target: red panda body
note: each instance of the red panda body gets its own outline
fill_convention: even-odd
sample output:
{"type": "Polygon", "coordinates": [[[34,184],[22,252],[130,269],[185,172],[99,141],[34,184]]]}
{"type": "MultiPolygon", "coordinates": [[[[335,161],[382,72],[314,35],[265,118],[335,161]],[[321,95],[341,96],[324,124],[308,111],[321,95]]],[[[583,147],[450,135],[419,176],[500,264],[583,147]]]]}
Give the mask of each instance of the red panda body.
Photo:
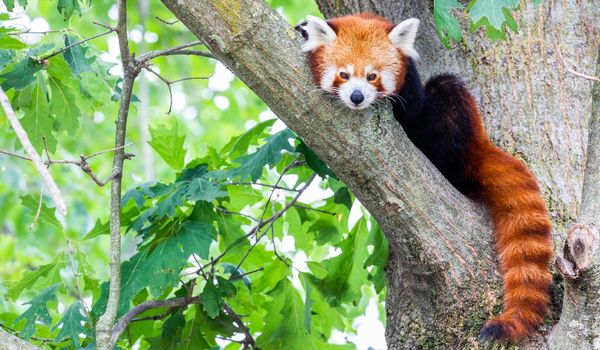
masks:
{"type": "Polygon", "coordinates": [[[542,323],[549,304],[549,288],[552,278],[548,267],[553,255],[552,230],[544,201],[534,177],[522,162],[495,146],[486,134],[475,100],[460,80],[452,75],[439,75],[422,84],[414,62],[418,56],[413,46],[419,20],[409,19],[395,26],[381,17],[369,14],[361,14],[323,21],[312,16],[295,28],[307,39],[302,50],[310,52],[310,60],[315,82],[324,90],[335,94],[351,109],[367,108],[378,99],[389,98],[392,103],[394,114],[411,140],[459,191],[486,204],[491,214],[495,231],[495,240],[504,282],[504,311],[498,316],[488,321],[480,333],[483,338],[515,342],[528,336],[542,323]]]}

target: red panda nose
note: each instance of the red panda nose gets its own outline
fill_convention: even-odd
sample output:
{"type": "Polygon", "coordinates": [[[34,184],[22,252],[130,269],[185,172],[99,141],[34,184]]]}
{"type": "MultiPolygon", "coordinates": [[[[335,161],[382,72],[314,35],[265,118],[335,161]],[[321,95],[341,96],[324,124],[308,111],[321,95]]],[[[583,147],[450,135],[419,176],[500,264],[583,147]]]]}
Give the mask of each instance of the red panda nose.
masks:
{"type": "Polygon", "coordinates": [[[355,105],[359,105],[364,99],[364,96],[361,91],[357,90],[353,91],[350,97],[350,99],[355,105]]]}

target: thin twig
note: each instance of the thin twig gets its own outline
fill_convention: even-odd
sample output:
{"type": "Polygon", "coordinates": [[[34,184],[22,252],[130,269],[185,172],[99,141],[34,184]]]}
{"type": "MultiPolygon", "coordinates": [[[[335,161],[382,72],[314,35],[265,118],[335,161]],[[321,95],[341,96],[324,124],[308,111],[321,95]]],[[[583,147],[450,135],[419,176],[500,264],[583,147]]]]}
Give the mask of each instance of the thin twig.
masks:
{"type": "Polygon", "coordinates": [[[67,247],[66,251],[69,258],[70,263],[72,271],[74,278],[74,285],[80,301],[82,304],[85,313],[88,319],[91,320],[90,310],[88,308],[83,295],[82,290],[79,285],[78,278],[79,275],[76,268],[73,255],[70,239],[67,239],[67,247]]]}
{"type": "Polygon", "coordinates": [[[236,275],[229,278],[229,281],[235,281],[249,275],[257,272],[264,271],[264,267],[260,267],[260,268],[246,272],[245,273],[236,275]]]}
{"type": "Polygon", "coordinates": [[[181,22],[180,21],[176,19],[169,21],[163,19],[158,16],[155,16],[156,19],[161,22],[168,25],[173,25],[179,22],[181,22]]]}
{"type": "Polygon", "coordinates": [[[50,58],[58,55],[67,50],[91,40],[107,35],[115,31],[116,30],[112,28],[107,31],[93,36],[76,42],[68,45],[62,48],[47,55],[41,57],[40,60],[46,60],[50,58]]]}
{"type": "Polygon", "coordinates": [[[160,79],[163,82],[167,85],[170,99],[169,106],[169,110],[168,108],[167,114],[170,114],[172,110],[172,105],[173,101],[171,85],[178,82],[189,80],[205,79],[209,79],[212,75],[211,76],[203,77],[189,77],[176,80],[172,81],[170,81],[163,77],[149,66],[147,64],[143,66],[146,70],[150,72],[160,79]]]}
{"type": "Polygon", "coordinates": [[[282,190],[294,192],[298,192],[297,191],[296,189],[278,186],[267,184],[262,183],[242,182],[232,182],[224,184],[227,185],[255,185],[265,187],[282,190]]]}
{"type": "Polygon", "coordinates": [[[298,190],[298,192],[292,200],[286,204],[286,206],[280,211],[275,214],[270,218],[264,221],[262,219],[256,227],[250,233],[256,232],[257,236],[259,231],[263,227],[268,224],[269,226],[262,235],[258,237],[255,243],[247,250],[235,269],[239,269],[240,267],[253,249],[257,244],[267,233],[269,228],[273,226],[274,222],[286,212],[298,201],[300,197],[303,193],[310,185],[315,178],[316,174],[312,174],[303,187],[298,190]]]}
{"type": "Polygon", "coordinates": [[[266,210],[271,200],[271,198],[278,184],[281,180],[284,174],[292,168],[303,163],[295,159],[294,161],[284,168],[271,192],[261,216],[257,225],[252,229],[245,235],[237,239],[231,244],[219,255],[215,258],[211,260],[211,263],[204,265],[201,270],[209,266],[213,267],[215,262],[217,262],[224,256],[232,249],[239,244],[243,242],[247,239],[253,235],[257,234],[260,229],[266,225],[275,217],[276,220],[275,215],[267,220],[263,221],[266,210]]]}
{"type": "Polygon", "coordinates": [[[312,207],[296,203],[294,206],[300,208],[307,210],[313,211],[325,214],[334,216],[337,215],[336,213],[318,209],[316,208],[312,208],[312,207]]]}
{"type": "MultiPolygon", "coordinates": [[[[81,155],[79,160],[52,160],[48,154],[44,138],[44,143],[48,160],[43,163],[48,167],[54,164],[66,164],[75,165],[81,168],[85,173],[89,175],[92,180],[100,187],[104,186],[116,176],[114,172],[105,179],[103,180],[99,179],[93,172],[87,161],[89,159],[96,156],[121,149],[125,147],[133,145],[133,143],[130,143],[120,146],[94,153],[88,156],[81,155]]],[[[4,154],[25,160],[32,161],[32,159],[18,154],[6,151],[0,150],[0,153],[4,154]]],[[[131,159],[134,155],[129,153],[125,153],[124,156],[125,159],[131,159]]]]}
{"type": "Polygon", "coordinates": [[[61,29],[59,30],[37,31],[32,31],[28,30],[19,32],[11,32],[6,34],[10,35],[14,35],[17,36],[25,34],[40,35],[44,35],[52,33],[67,32],[71,30],[67,29],[61,29]]]}
{"type": "Polygon", "coordinates": [[[579,77],[597,82],[600,82],[600,77],[593,76],[581,73],[578,72],[571,68],[566,62],[562,54],[558,44],[555,40],[554,45],[555,49],[562,64],[566,71],[570,73],[579,77]]]}
{"type": "Polygon", "coordinates": [[[123,145],[122,145],[101,151],[94,153],[85,157],[86,160],[108,152],[113,152],[120,149],[131,146],[135,143],[128,143],[123,145]]]}
{"type": "Polygon", "coordinates": [[[258,219],[250,215],[239,212],[237,212],[231,211],[225,208],[220,206],[216,206],[216,209],[220,211],[225,214],[232,215],[236,215],[240,216],[245,217],[253,221],[258,222],[258,219]]]}
{"type": "Polygon", "coordinates": [[[223,307],[226,312],[234,321],[242,331],[243,332],[245,336],[244,345],[249,345],[253,348],[257,347],[256,346],[255,341],[250,332],[248,327],[243,322],[240,317],[227,303],[223,303],[223,307]]]}
{"type": "Polygon", "coordinates": [[[47,163],[46,165],[48,169],[52,161],[51,160],[48,149],[47,145],[46,138],[45,136],[42,136],[43,143],[45,152],[47,159],[47,163]]]}
{"type": "Polygon", "coordinates": [[[162,56],[185,55],[192,56],[197,56],[217,60],[218,58],[213,54],[209,52],[198,50],[176,50],[178,51],[169,52],[159,55],[162,56]]]}
{"type": "Polygon", "coordinates": [[[63,215],[67,215],[67,210],[66,205],[61,193],[54,180],[48,171],[36,150],[33,146],[15,113],[4,90],[0,87],[0,102],[11,125],[22,145],[26,153],[28,154],[37,170],[40,174],[43,182],[48,189],[59,213],[63,215]]]}
{"type": "Polygon", "coordinates": [[[0,154],[4,154],[10,156],[25,160],[32,161],[32,159],[25,156],[14,153],[8,151],[0,150],[0,154]]]}
{"type": "Polygon", "coordinates": [[[36,213],[32,222],[29,226],[28,228],[30,231],[34,227],[38,220],[41,212],[42,207],[43,193],[43,185],[40,189],[40,194],[38,202],[38,207],[36,211],[36,213]]]}
{"type": "Polygon", "coordinates": [[[201,45],[202,43],[200,40],[188,43],[165,49],[152,51],[143,54],[137,57],[137,62],[142,64],[148,61],[157,57],[167,55],[174,52],[187,48],[194,46],[201,45]]]}

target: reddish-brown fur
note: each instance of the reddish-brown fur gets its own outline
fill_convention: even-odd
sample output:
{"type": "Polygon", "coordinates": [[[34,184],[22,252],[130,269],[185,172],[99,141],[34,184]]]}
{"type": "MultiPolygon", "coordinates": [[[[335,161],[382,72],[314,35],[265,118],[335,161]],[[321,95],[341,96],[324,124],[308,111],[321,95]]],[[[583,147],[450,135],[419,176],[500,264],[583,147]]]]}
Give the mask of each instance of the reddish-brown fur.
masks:
{"type": "MultiPolygon", "coordinates": [[[[416,128],[410,120],[403,124],[410,138],[460,190],[481,200],[487,205],[491,214],[495,230],[496,247],[499,254],[500,266],[504,281],[504,310],[502,314],[488,321],[482,332],[482,336],[509,341],[515,341],[530,335],[542,321],[547,312],[549,301],[549,288],[552,278],[548,267],[553,254],[551,234],[551,226],[545,205],[534,177],[522,162],[492,144],[484,129],[479,112],[473,97],[462,85],[453,91],[445,91],[443,86],[436,90],[435,81],[427,92],[426,102],[446,104],[429,109],[436,112],[433,118],[449,130],[466,127],[466,131],[450,141],[460,143],[456,148],[464,151],[464,164],[450,164],[460,169],[451,169],[444,173],[443,167],[437,164],[435,151],[431,151],[431,142],[416,131],[411,134],[410,127],[416,128]]],[[[333,19],[328,22],[337,34],[336,40],[330,45],[320,47],[311,54],[311,64],[317,84],[327,66],[335,65],[341,67],[351,63],[360,71],[368,64],[381,71],[387,68],[396,71],[398,95],[405,82],[410,60],[401,51],[392,47],[387,35],[394,26],[381,17],[364,14],[333,19]]],[[[336,76],[335,88],[344,82],[336,76]]],[[[377,87],[381,92],[381,82],[374,81],[377,87]]]]}
{"type": "Polygon", "coordinates": [[[552,226],[548,216],[545,204],[534,177],[522,162],[492,144],[483,127],[474,99],[469,95],[473,125],[476,125],[475,141],[469,149],[472,176],[477,179],[481,187],[480,197],[486,204],[491,214],[495,230],[496,247],[499,254],[500,266],[504,281],[504,310],[502,314],[488,321],[486,328],[491,331],[495,327],[502,329],[497,333],[501,339],[515,341],[523,338],[532,333],[542,322],[548,310],[549,298],[549,287],[552,281],[549,265],[553,255],[553,244],[551,234],[552,226]]]}

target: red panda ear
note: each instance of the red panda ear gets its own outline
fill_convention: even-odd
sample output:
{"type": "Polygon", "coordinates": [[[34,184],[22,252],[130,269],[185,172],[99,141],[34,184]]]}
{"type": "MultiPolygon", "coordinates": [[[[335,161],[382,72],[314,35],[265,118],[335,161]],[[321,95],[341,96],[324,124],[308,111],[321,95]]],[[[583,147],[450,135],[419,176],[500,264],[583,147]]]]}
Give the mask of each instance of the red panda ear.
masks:
{"type": "Polygon", "coordinates": [[[394,47],[401,49],[404,54],[412,58],[417,59],[419,56],[414,47],[414,43],[419,24],[419,20],[415,18],[410,18],[400,23],[394,27],[388,35],[394,47]]]}
{"type": "Polygon", "coordinates": [[[302,52],[312,51],[323,45],[329,44],[335,40],[337,36],[334,30],[329,26],[327,22],[317,17],[309,15],[306,19],[296,26],[296,29],[301,32],[301,33],[306,40],[302,45],[302,52]]]}

